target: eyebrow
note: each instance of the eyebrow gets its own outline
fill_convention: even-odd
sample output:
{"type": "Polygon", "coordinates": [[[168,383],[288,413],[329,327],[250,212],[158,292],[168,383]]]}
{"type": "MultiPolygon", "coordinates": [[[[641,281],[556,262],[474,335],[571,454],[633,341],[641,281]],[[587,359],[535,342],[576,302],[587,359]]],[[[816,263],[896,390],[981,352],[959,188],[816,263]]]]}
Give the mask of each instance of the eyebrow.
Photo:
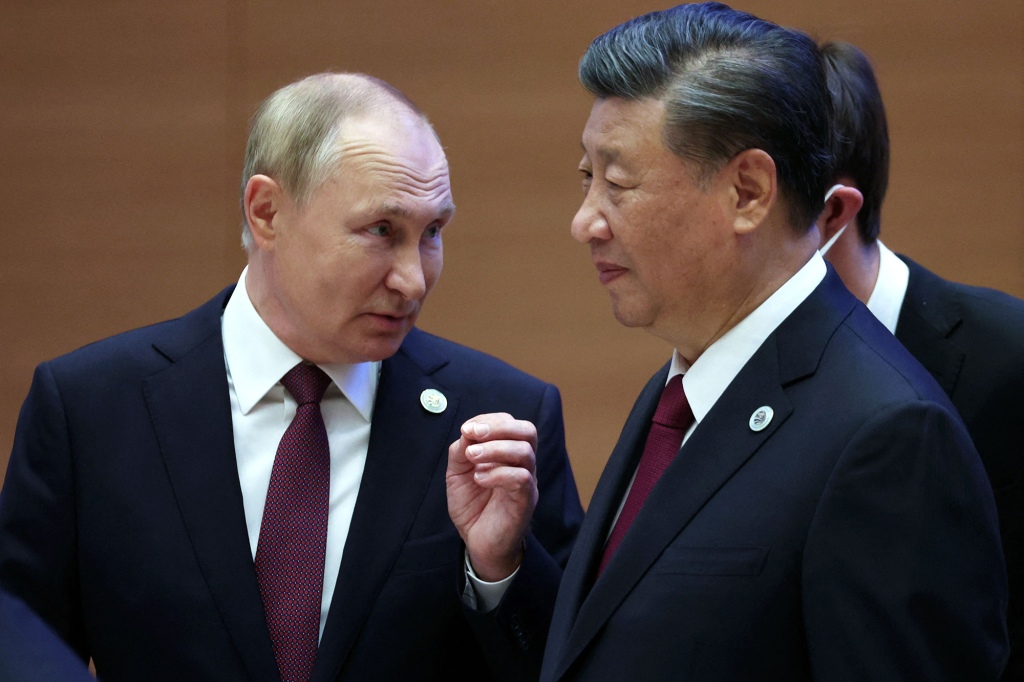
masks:
{"type": "MultiPolygon", "coordinates": [[[[606,163],[610,164],[619,161],[621,156],[621,152],[618,148],[604,147],[599,147],[594,151],[594,155],[602,159],[606,163]]],[[[581,139],[580,145],[585,155],[589,154],[581,139]]]]}
{"type": "MultiPolygon", "coordinates": [[[[381,205],[378,212],[384,215],[404,218],[409,217],[412,213],[407,207],[396,203],[387,202],[381,205]]],[[[448,201],[439,208],[438,215],[439,219],[450,219],[455,212],[456,208],[453,202],[448,201]]]]}

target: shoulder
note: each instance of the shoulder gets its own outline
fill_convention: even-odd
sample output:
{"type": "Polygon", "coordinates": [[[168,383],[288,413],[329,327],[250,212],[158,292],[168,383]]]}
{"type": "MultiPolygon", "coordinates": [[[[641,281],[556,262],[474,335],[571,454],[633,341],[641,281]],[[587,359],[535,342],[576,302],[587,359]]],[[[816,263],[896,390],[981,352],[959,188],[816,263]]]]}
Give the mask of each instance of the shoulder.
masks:
{"type": "Polygon", "coordinates": [[[882,477],[895,484],[903,477],[940,469],[955,470],[975,483],[984,482],[984,472],[961,418],[949,397],[930,374],[863,305],[858,303],[829,338],[813,376],[790,386],[787,391],[794,405],[792,437],[805,441],[813,440],[821,462],[833,468],[833,472],[890,472],[882,477]]]}
{"type": "Polygon", "coordinates": [[[915,335],[925,339],[934,339],[936,334],[964,357],[960,371],[960,383],[965,381],[991,387],[990,395],[998,385],[1018,394],[1024,374],[1024,328],[1024,300],[993,289],[962,284],[943,279],[907,258],[901,256],[911,269],[910,282],[900,323],[904,328],[897,327],[897,335],[905,342],[913,342],[915,335]],[[930,332],[921,331],[930,326],[930,332]]]}
{"type": "Polygon", "coordinates": [[[826,345],[813,378],[799,394],[825,414],[830,414],[829,429],[853,429],[886,413],[894,413],[907,409],[936,409],[948,415],[955,423],[960,421],[949,398],[933,377],[887,329],[863,306],[858,304],[836,329],[826,345]]]}
{"type": "Polygon", "coordinates": [[[905,256],[900,256],[910,269],[910,278],[905,304],[938,327],[948,323],[951,336],[983,339],[992,344],[1000,340],[1024,342],[1024,300],[994,289],[958,283],[942,278],[905,256]]]}
{"type": "Polygon", "coordinates": [[[201,306],[180,317],[124,332],[92,343],[40,365],[50,371],[58,381],[78,377],[93,382],[98,377],[114,378],[126,376],[133,376],[154,371],[212,338],[220,339],[220,316],[233,288],[229,287],[201,306]]]}
{"type": "Polygon", "coordinates": [[[931,375],[895,336],[890,333],[864,305],[857,304],[830,340],[823,362],[831,359],[830,369],[845,375],[848,381],[843,385],[850,388],[861,386],[877,396],[877,400],[888,401],[898,398],[930,400],[948,407],[948,398],[931,375]]]}
{"type": "Polygon", "coordinates": [[[989,344],[1012,341],[1017,343],[1018,349],[1024,341],[1024,301],[997,290],[955,283],[950,282],[950,288],[956,293],[961,304],[964,318],[962,328],[962,333],[978,333],[988,340],[989,344]]]}
{"type": "Polygon", "coordinates": [[[892,406],[900,402],[932,401],[951,410],[948,399],[929,374],[863,304],[851,295],[831,268],[824,281],[776,330],[773,336],[776,345],[766,344],[759,353],[767,368],[778,357],[779,379],[786,392],[816,414],[830,414],[832,421],[841,420],[850,428],[884,406],[892,406]]]}
{"type": "MultiPolygon", "coordinates": [[[[829,272],[829,279],[817,297],[817,305],[797,309],[805,315],[802,334],[787,333],[779,335],[779,352],[792,360],[787,365],[802,368],[803,373],[790,369],[784,374],[813,377],[810,390],[843,396],[848,410],[858,403],[869,413],[880,404],[903,400],[932,400],[949,408],[948,399],[934,379],[909,352],[866,307],[852,296],[833,273],[829,272]]],[[[778,331],[796,328],[788,318],[778,331]]]]}

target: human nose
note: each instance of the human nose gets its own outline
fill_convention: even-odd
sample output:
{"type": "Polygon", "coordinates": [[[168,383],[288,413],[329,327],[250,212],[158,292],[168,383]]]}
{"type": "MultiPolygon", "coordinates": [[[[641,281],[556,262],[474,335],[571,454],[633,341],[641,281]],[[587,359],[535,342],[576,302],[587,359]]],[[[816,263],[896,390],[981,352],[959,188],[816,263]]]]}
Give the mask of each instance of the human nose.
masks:
{"type": "Polygon", "coordinates": [[[602,240],[609,239],[611,235],[607,220],[599,207],[595,193],[592,189],[587,193],[581,206],[573,218],[571,226],[571,233],[573,238],[584,245],[595,239],[602,240]]]}
{"type": "Polygon", "coordinates": [[[399,251],[388,276],[387,284],[389,288],[398,292],[407,300],[418,300],[426,294],[426,282],[421,255],[418,248],[406,248],[399,251]]]}

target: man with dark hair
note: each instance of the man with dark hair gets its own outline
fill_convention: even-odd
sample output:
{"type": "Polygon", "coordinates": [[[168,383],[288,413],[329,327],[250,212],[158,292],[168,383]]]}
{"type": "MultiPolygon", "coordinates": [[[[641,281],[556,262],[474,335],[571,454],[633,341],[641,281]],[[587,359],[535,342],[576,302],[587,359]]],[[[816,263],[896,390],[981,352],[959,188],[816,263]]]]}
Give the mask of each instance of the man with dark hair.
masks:
{"type": "MultiPolygon", "coordinates": [[[[501,543],[462,542],[447,513],[445,450],[467,421],[493,427],[492,436],[477,433],[477,444],[501,453],[507,446],[493,437],[509,430],[521,436],[512,449],[530,473],[519,500],[537,513],[534,525],[509,540],[557,580],[583,516],[565,450],[558,389],[481,353],[414,329],[419,311],[442,271],[442,232],[454,212],[446,155],[424,114],[386,83],[360,74],[319,74],[281,88],[260,106],[253,120],[242,177],[243,238],[249,261],[237,284],[181,318],[122,334],[39,365],[21,414],[0,505],[0,584],[28,604],[108,682],[123,680],[307,682],[486,679],[484,651],[476,644],[457,585],[469,560],[483,582],[508,551],[501,543]]],[[[550,614],[552,604],[526,601],[522,607],[550,614]]]]}
{"type": "Polygon", "coordinates": [[[826,256],[846,285],[932,374],[961,415],[985,467],[995,496],[1008,575],[1011,654],[1004,679],[1024,679],[1024,420],[1019,419],[1024,400],[1024,301],[994,290],[968,286],[944,280],[905,256],[894,254],[879,241],[880,215],[888,183],[889,145],[885,108],[868,56],[851,44],[830,41],[822,46],[834,105],[837,152],[834,182],[841,184],[826,204],[820,222],[823,241],[836,238],[826,256]]]}
{"type": "MultiPolygon", "coordinates": [[[[849,292],[816,252],[821,240],[815,225],[831,173],[831,109],[821,54],[810,38],[719,4],[684,5],[633,19],[594,40],[580,64],[580,79],[596,99],[582,137],[583,203],[572,223],[572,236],[586,244],[619,323],[644,329],[670,343],[675,352],[640,394],[598,484],[559,588],[541,673],[542,681],[581,680],[996,680],[1006,659],[1005,579],[992,494],[971,441],[951,404],[932,378],[849,292]]],[[[510,459],[479,452],[472,461],[479,467],[510,459]]]]}

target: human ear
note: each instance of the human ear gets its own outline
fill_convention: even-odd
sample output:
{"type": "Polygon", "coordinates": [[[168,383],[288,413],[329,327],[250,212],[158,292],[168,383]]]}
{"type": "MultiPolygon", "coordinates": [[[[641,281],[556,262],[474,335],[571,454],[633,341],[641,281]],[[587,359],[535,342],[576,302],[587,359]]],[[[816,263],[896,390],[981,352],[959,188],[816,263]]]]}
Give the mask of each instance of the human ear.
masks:
{"type": "Polygon", "coordinates": [[[769,154],[759,149],[747,149],[735,156],[722,170],[733,191],[730,195],[733,205],[733,229],[738,234],[750,234],[764,222],[776,200],[778,191],[775,163],[769,154]]]}
{"type": "Polygon", "coordinates": [[[824,208],[817,221],[823,244],[833,237],[838,231],[852,222],[863,204],[863,195],[857,188],[844,184],[837,187],[826,202],[824,208]]]}
{"type": "Polygon", "coordinates": [[[276,223],[283,204],[287,200],[287,195],[279,184],[269,176],[257,174],[248,179],[243,196],[243,211],[257,249],[264,250],[271,249],[279,227],[276,223]]]}

